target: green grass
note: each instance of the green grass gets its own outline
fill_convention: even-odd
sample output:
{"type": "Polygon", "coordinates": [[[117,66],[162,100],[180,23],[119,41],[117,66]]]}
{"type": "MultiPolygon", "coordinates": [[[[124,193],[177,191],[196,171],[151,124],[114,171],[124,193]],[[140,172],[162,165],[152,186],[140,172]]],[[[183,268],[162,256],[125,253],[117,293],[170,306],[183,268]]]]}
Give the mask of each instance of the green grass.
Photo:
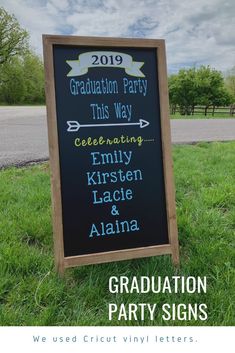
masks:
{"type": "Polygon", "coordinates": [[[178,112],[174,114],[172,114],[170,115],[170,119],[223,119],[230,118],[228,119],[234,118],[235,120],[235,115],[231,116],[229,115],[231,114],[221,113],[215,113],[213,117],[211,113],[206,114],[208,115],[206,117],[203,113],[199,113],[192,115],[180,115],[180,113],[178,112]]]}
{"type": "Polygon", "coordinates": [[[235,213],[235,142],[227,143],[203,143],[193,146],[174,146],[174,165],[177,195],[177,208],[181,261],[180,269],[173,268],[170,256],[163,256],[98,265],[88,266],[67,270],[64,279],[60,279],[54,271],[51,217],[50,186],[48,164],[43,164],[25,168],[11,168],[0,171],[0,325],[234,325],[235,279],[234,262],[235,258],[234,245],[235,213]],[[155,276],[207,276],[208,282],[207,294],[111,294],[108,290],[108,278],[114,275],[138,276],[142,275],[155,276]],[[143,322],[108,321],[108,303],[157,303],[158,307],[165,303],[205,303],[208,307],[208,321],[164,321],[159,312],[154,322],[147,320],[143,322]]]}

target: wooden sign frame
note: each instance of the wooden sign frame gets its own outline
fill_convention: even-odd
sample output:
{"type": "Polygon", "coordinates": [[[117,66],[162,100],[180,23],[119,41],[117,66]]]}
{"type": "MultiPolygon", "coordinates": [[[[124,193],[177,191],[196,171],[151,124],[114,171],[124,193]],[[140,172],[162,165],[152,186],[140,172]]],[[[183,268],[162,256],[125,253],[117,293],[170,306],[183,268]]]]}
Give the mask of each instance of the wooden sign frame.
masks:
{"type": "Polygon", "coordinates": [[[94,264],[145,257],[167,254],[171,254],[174,265],[179,265],[179,253],[175,201],[175,193],[173,175],[173,165],[171,151],[171,143],[169,113],[168,92],[166,62],[165,45],[164,40],[146,39],[103,38],[95,37],[61,36],[53,35],[43,35],[43,42],[45,73],[45,79],[48,133],[50,162],[52,195],[53,223],[55,262],[57,271],[62,275],[65,268],[83,265],[94,264]],[[53,45],[63,45],[96,47],[108,47],[147,48],[153,48],[157,50],[158,65],[157,69],[158,73],[159,85],[160,112],[162,144],[163,164],[167,217],[169,244],[119,250],[68,257],[64,257],[63,230],[62,205],[60,171],[60,165],[58,141],[57,120],[54,73],[53,52],[53,45]]]}

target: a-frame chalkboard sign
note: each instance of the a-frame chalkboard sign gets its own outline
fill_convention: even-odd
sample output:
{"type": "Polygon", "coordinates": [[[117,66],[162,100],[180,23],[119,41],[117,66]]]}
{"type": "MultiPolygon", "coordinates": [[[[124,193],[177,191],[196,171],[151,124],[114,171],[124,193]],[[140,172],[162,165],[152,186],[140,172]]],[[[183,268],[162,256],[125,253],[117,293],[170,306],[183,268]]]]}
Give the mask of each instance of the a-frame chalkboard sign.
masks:
{"type": "Polygon", "coordinates": [[[69,267],[166,254],[171,254],[174,263],[178,264],[179,260],[174,185],[173,181],[170,130],[168,112],[168,95],[165,50],[164,40],[103,38],[43,35],[45,69],[47,112],[52,191],[55,259],[57,270],[61,273],[69,267]]]}

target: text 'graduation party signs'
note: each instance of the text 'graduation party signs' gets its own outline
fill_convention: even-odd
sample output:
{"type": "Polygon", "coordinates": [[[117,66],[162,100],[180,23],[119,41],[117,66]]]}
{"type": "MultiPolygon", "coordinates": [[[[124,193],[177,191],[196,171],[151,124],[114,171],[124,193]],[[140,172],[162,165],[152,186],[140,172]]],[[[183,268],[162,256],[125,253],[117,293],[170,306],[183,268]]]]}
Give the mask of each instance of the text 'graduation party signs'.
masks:
{"type": "Polygon", "coordinates": [[[179,262],[177,230],[168,109],[168,99],[165,50],[165,40],[102,38],[43,35],[45,70],[48,130],[51,173],[55,254],[56,267],[61,274],[68,267],[166,254],[171,254],[175,265],[179,262]]]}

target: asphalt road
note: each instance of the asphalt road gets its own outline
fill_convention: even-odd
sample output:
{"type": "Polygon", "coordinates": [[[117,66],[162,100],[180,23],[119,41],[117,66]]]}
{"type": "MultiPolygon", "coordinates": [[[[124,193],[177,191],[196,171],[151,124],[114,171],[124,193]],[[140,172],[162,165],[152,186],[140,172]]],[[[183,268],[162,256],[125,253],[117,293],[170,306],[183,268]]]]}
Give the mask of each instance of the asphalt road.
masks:
{"type": "MultiPolygon", "coordinates": [[[[0,168],[11,165],[23,165],[29,162],[44,160],[48,160],[48,146],[47,135],[46,112],[45,107],[0,107],[0,168]]],[[[194,143],[202,141],[222,141],[235,140],[235,118],[231,119],[206,119],[188,120],[184,119],[171,121],[172,143],[194,143]]]]}
{"type": "Polygon", "coordinates": [[[0,107],[0,168],[10,165],[17,165],[24,164],[30,161],[36,161],[48,159],[48,146],[47,135],[46,112],[45,107],[0,107]]]}

